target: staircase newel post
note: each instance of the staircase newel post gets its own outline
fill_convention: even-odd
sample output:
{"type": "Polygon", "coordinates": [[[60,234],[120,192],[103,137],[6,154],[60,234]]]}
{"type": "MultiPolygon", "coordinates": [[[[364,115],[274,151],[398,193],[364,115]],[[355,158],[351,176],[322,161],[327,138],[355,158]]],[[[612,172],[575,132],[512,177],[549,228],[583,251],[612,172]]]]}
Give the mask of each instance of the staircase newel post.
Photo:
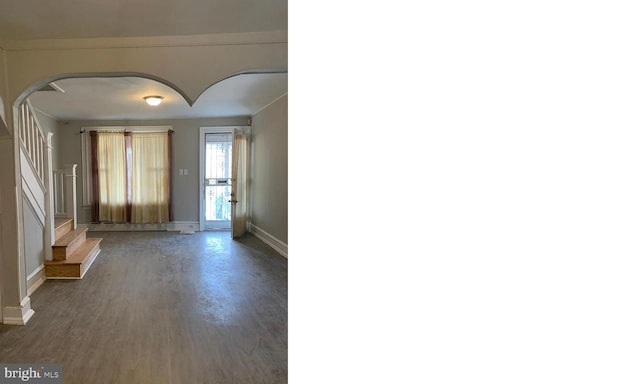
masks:
{"type": "Polygon", "coordinates": [[[54,222],[55,218],[54,207],[53,171],[52,154],[52,139],[53,133],[50,132],[46,134],[45,142],[46,148],[44,156],[44,182],[46,190],[45,197],[45,219],[44,242],[44,253],[45,260],[49,261],[53,260],[52,250],[52,246],[55,240],[55,226],[54,222]]]}
{"type": "Polygon", "coordinates": [[[65,192],[65,200],[67,218],[73,218],[73,229],[77,228],[76,185],[76,170],[77,164],[66,164],[65,167],[65,186],[64,184],[65,192]]]}

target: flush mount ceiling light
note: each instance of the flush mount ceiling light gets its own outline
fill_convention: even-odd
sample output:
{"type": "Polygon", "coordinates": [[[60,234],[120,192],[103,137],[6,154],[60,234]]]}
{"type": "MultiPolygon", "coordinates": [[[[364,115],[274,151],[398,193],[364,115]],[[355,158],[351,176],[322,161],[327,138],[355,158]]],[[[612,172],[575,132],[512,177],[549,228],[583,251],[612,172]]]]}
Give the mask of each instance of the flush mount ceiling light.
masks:
{"type": "Polygon", "coordinates": [[[156,106],[160,104],[162,102],[163,98],[162,96],[147,96],[143,98],[147,103],[148,104],[152,106],[156,106]]]}

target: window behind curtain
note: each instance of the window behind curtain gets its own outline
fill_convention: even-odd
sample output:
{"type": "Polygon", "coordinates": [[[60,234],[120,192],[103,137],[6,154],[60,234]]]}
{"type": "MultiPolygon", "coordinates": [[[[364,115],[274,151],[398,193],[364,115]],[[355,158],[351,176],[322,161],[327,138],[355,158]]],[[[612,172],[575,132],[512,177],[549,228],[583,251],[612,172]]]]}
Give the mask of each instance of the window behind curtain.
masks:
{"type": "Polygon", "coordinates": [[[131,133],[131,223],[161,223],[170,221],[169,215],[170,209],[170,166],[169,139],[167,133],[131,133]]]}
{"type": "Polygon", "coordinates": [[[127,218],[126,210],[127,206],[127,191],[126,158],[125,138],[123,132],[96,132],[92,132],[92,141],[95,136],[95,151],[93,158],[94,200],[94,221],[103,222],[125,222],[127,218]]]}
{"type": "Polygon", "coordinates": [[[171,193],[172,153],[171,132],[154,133],[96,132],[92,131],[91,136],[93,179],[93,222],[165,223],[172,220],[171,210],[171,193]]]}

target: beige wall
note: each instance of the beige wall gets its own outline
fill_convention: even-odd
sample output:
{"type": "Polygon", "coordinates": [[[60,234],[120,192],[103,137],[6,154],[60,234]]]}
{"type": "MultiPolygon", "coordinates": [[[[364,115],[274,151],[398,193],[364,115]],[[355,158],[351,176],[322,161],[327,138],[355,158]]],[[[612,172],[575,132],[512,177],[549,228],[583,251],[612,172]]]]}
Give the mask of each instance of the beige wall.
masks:
{"type": "Polygon", "coordinates": [[[141,75],[161,81],[182,93],[189,103],[193,103],[208,87],[234,74],[261,71],[284,71],[287,67],[287,53],[286,32],[262,32],[260,33],[217,35],[193,37],[88,39],[79,41],[57,40],[26,42],[12,42],[7,49],[7,64],[11,79],[8,92],[9,99],[12,103],[30,93],[46,82],[62,78],[77,76],[95,76],[101,74],[126,75],[141,75]]]}
{"type": "Polygon", "coordinates": [[[90,222],[91,212],[89,208],[82,209],[82,184],[80,132],[83,127],[110,126],[172,126],[174,130],[173,140],[174,148],[174,171],[173,175],[174,207],[174,221],[199,222],[199,216],[199,127],[228,126],[243,126],[247,124],[248,116],[227,118],[159,120],[135,121],[58,121],[58,147],[54,149],[54,154],[60,158],[60,164],[78,164],[78,224],[86,224],[90,222]],[[178,175],[178,169],[189,169],[189,175],[178,175]]]}
{"type": "Polygon", "coordinates": [[[281,98],[254,116],[252,126],[252,156],[252,201],[251,224],[264,231],[284,243],[288,243],[288,95],[281,98]]]}
{"type": "Polygon", "coordinates": [[[2,238],[0,242],[2,246],[2,279],[4,286],[2,293],[3,306],[19,307],[21,301],[26,295],[26,282],[25,261],[21,251],[22,241],[19,236],[19,217],[22,213],[20,204],[21,200],[20,191],[17,187],[16,175],[19,174],[16,168],[19,163],[16,157],[16,142],[9,136],[0,137],[0,164],[8,165],[0,167],[0,215],[2,232],[0,234],[2,238]]]}
{"type": "Polygon", "coordinates": [[[7,119],[9,115],[7,110],[9,103],[5,100],[8,100],[8,86],[6,76],[6,51],[0,46],[0,135],[4,135],[8,134],[8,125],[7,119]]]}

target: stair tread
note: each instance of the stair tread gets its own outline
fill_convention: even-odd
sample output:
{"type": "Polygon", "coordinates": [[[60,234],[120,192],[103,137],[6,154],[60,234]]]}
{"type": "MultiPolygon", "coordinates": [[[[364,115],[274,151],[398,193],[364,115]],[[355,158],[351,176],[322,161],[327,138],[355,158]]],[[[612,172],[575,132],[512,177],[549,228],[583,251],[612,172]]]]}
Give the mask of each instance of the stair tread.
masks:
{"type": "Polygon", "coordinates": [[[75,239],[79,237],[89,229],[85,228],[79,228],[70,231],[58,239],[56,241],[53,247],[65,247],[72,243],[75,239]]]}
{"type": "Polygon", "coordinates": [[[45,261],[45,265],[51,265],[74,264],[81,264],[87,257],[91,252],[102,240],[102,238],[87,238],[83,244],[77,249],[65,260],[61,260],[45,261]]]}
{"type": "Polygon", "coordinates": [[[73,221],[73,219],[71,218],[54,218],[54,229],[57,229],[73,221]]]}

